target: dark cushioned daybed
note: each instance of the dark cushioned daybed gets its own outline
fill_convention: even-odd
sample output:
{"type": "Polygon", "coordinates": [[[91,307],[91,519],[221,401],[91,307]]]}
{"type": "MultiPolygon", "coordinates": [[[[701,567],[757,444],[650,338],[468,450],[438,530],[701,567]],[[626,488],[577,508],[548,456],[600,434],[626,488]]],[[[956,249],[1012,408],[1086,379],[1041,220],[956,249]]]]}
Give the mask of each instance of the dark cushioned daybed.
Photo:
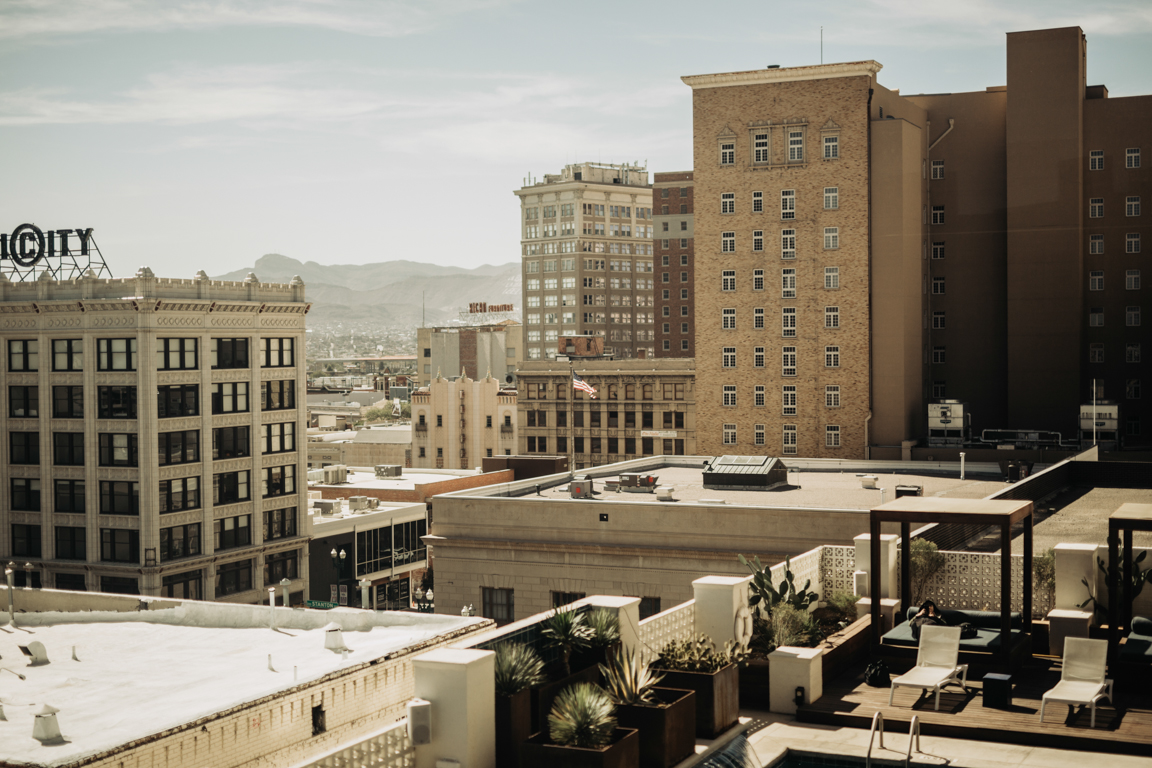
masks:
{"type": "Polygon", "coordinates": [[[1132,617],[1131,630],[1126,640],[1119,648],[1118,659],[1123,662],[1147,664],[1152,664],[1152,619],[1140,616],[1132,617]]]}
{"type": "MultiPolygon", "coordinates": [[[[962,639],[960,643],[960,652],[976,652],[997,653],[1001,647],[1001,625],[1002,617],[999,612],[985,611],[966,611],[945,609],[940,612],[945,622],[950,626],[958,626],[963,623],[969,623],[977,627],[978,634],[976,638],[962,639]]],[[[908,608],[907,620],[883,635],[881,643],[888,645],[918,647],[918,640],[914,638],[910,622],[919,610],[918,606],[908,608]]],[[[1013,648],[1029,639],[1023,631],[1022,615],[1018,612],[1010,613],[1012,644],[1013,648]]]]}

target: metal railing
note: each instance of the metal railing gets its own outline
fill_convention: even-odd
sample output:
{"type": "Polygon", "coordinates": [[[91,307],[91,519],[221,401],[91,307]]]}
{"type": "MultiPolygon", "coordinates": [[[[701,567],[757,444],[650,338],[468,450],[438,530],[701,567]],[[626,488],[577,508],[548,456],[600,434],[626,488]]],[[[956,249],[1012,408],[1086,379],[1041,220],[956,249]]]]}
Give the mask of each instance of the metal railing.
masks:
{"type": "Polygon", "coordinates": [[[415,749],[408,737],[406,718],[369,734],[353,743],[344,745],[307,761],[297,764],[292,768],[414,768],[416,764],[416,754],[415,749]]]}
{"type": "Polygon", "coordinates": [[[866,755],[866,768],[871,768],[873,741],[878,730],[880,735],[879,748],[884,749],[883,713],[878,710],[875,713],[871,723],[868,749],[866,755]]]}

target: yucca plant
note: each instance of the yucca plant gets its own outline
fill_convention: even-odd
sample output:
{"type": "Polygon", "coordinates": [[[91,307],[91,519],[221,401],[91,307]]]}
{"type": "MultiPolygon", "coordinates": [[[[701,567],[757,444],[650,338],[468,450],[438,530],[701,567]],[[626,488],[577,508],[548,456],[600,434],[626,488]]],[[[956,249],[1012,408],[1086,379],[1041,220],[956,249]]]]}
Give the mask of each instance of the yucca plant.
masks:
{"type": "Polygon", "coordinates": [[[518,643],[502,643],[496,647],[495,666],[495,687],[497,695],[510,697],[529,687],[543,683],[546,679],[544,672],[544,664],[538,653],[532,647],[518,643]]]}
{"type": "Polygon", "coordinates": [[[570,659],[572,652],[589,647],[594,631],[586,622],[585,615],[574,610],[557,609],[544,619],[541,633],[548,648],[559,648],[561,662],[565,676],[571,675],[570,659]]]}
{"type": "Polygon", "coordinates": [[[550,736],[553,742],[560,745],[584,748],[603,748],[610,743],[616,727],[615,706],[607,693],[597,686],[589,683],[580,683],[563,689],[556,698],[548,718],[550,736]]]}
{"type": "Polygon", "coordinates": [[[619,706],[653,703],[655,699],[652,689],[663,679],[663,675],[653,672],[648,663],[642,662],[636,652],[621,647],[609,656],[605,663],[599,665],[605,690],[614,703],[619,706]]]}
{"type": "Polygon", "coordinates": [[[595,608],[584,615],[586,625],[592,630],[593,634],[589,642],[590,646],[596,648],[604,648],[620,642],[620,631],[619,618],[616,612],[603,608],[595,608]]]}

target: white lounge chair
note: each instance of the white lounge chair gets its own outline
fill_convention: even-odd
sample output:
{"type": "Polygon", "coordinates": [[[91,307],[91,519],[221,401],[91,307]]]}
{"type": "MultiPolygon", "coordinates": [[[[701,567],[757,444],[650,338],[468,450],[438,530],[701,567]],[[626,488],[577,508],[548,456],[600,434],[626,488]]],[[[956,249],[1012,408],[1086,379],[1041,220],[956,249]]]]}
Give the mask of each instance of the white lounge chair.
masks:
{"type": "Polygon", "coordinates": [[[955,683],[966,689],[966,676],[969,666],[957,664],[961,631],[959,627],[951,627],[927,625],[921,628],[917,661],[916,666],[906,674],[892,680],[889,702],[892,706],[895,689],[900,686],[935,691],[935,710],[939,711],[940,691],[946,684],[955,683]]]}
{"type": "Polygon", "coordinates": [[[1043,694],[1040,718],[1043,723],[1046,705],[1050,702],[1063,703],[1074,706],[1089,706],[1091,711],[1090,727],[1095,727],[1096,703],[1104,697],[1113,702],[1113,680],[1105,678],[1108,646],[1107,640],[1070,637],[1065,639],[1061,680],[1054,688],[1043,694]]]}

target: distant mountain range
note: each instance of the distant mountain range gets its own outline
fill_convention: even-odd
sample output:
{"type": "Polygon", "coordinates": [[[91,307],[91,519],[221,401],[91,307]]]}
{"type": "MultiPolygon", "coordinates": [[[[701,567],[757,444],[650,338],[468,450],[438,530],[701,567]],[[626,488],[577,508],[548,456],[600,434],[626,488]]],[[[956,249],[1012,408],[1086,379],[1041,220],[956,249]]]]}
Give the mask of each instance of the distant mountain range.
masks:
{"type": "Polygon", "coordinates": [[[444,324],[457,318],[459,311],[466,308],[470,302],[513,303],[520,309],[521,275],[519,263],[488,265],[467,269],[401,260],[360,265],[323,265],[313,262],[303,262],[278,254],[267,254],[258,259],[253,266],[215,277],[224,280],[240,280],[253,271],[261,282],[287,282],[295,275],[299,275],[306,285],[306,299],[313,304],[309,317],[314,322],[328,324],[345,321],[353,323],[374,322],[390,326],[420,324],[422,313],[428,325],[444,324]]]}

